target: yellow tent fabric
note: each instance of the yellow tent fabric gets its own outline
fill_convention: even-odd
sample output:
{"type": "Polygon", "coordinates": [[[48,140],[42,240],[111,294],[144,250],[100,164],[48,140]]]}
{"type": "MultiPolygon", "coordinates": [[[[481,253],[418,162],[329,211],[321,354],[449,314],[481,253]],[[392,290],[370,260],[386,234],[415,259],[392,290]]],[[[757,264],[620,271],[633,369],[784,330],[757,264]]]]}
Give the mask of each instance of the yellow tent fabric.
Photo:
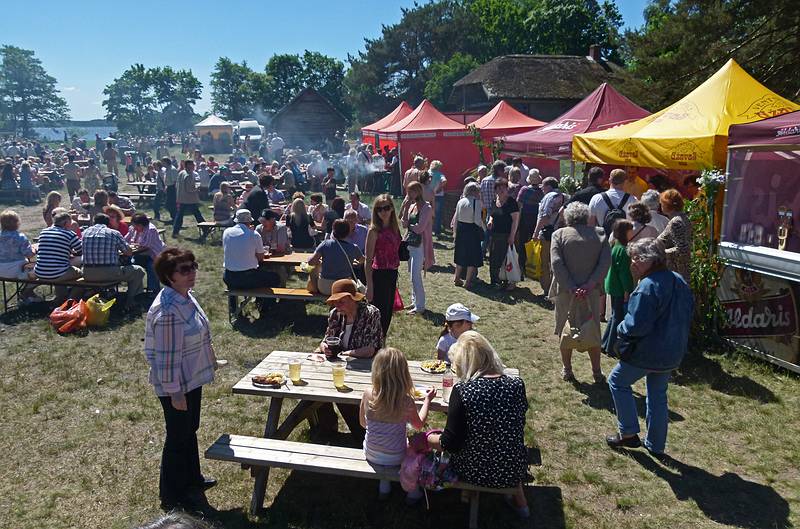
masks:
{"type": "Polygon", "coordinates": [[[751,122],[798,110],[800,106],[772,92],[752,77],[732,59],[709,79],[676,103],[643,119],[617,127],[592,133],[580,134],[573,137],[572,153],[575,160],[602,164],[677,169],[691,169],[700,170],[714,167],[725,168],[728,130],[730,125],[751,122]]]}

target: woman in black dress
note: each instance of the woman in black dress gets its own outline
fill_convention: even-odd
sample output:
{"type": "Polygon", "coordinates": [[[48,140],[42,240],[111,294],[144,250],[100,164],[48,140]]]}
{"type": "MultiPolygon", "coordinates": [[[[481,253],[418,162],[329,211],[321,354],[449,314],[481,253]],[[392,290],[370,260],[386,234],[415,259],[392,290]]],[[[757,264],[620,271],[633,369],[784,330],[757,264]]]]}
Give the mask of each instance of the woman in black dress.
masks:
{"type": "Polygon", "coordinates": [[[478,486],[493,488],[517,488],[510,501],[520,517],[529,518],[529,511],[522,486],[527,479],[527,454],[524,442],[525,415],[528,407],[524,382],[520,378],[503,375],[504,367],[496,351],[484,337],[475,331],[465,331],[449,351],[453,367],[461,381],[454,386],[450,396],[446,427],[441,435],[432,435],[427,439],[432,447],[444,450],[451,454],[450,463],[459,480],[478,486]]]}
{"type": "Polygon", "coordinates": [[[513,283],[501,284],[499,278],[499,270],[504,264],[508,248],[515,244],[520,215],[518,205],[515,198],[509,195],[508,182],[504,177],[496,180],[495,187],[496,201],[492,204],[485,205],[491,211],[488,226],[492,233],[489,252],[490,270],[490,278],[492,285],[503,287],[510,291],[517,286],[513,283]]]}
{"type": "Polygon", "coordinates": [[[457,204],[452,225],[455,235],[454,260],[456,267],[454,277],[454,285],[470,288],[479,268],[483,263],[483,255],[481,249],[481,243],[484,237],[484,226],[481,212],[483,207],[480,197],[480,186],[474,182],[470,182],[465,187],[462,197],[457,204]],[[466,267],[466,281],[461,280],[466,267]]]}

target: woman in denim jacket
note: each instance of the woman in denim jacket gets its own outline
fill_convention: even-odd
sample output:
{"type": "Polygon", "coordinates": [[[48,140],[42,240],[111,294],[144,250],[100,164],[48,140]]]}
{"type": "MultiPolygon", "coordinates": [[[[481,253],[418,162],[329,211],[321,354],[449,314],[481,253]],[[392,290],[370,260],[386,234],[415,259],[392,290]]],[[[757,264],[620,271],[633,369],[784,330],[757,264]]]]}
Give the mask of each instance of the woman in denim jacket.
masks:
{"type": "Polygon", "coordinates": [[[668,426],[667,388],[671,372],[678,367],[687,349],[689,331],[693,310],[693,298],[689,288],[681,276],[666,269],[666,249],[661,241],[651,238],[646,238],[628,245],[632,274],[640,283],[630,296],[627,313],[618,327],[618,350],[620,361],[610,374],[608,381],[616,409],[619,433],[607,438],[608,445],[613,448],[627,447],[632,449],[642,445],[638,435],[640,431],[636,407],[631,386],[645,376],[647,391],[647,435],[643,445],[653,454],[659,455],[664,452],[668,426]]]}

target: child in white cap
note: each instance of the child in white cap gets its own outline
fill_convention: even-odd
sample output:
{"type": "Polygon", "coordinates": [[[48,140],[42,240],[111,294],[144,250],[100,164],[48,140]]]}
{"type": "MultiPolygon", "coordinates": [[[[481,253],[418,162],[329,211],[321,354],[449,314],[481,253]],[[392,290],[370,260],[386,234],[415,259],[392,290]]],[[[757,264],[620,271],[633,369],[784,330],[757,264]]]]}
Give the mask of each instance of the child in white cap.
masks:
{"type": "Polygon", "coordinates": [[[452,345],[455,344],[461,334],[466,331],[472,330],[473,326],[480,318],[464,305],[460,303],[449,305],[445,314],[446,320],[445,325],[437,343],[437,358],[450,363],[449,352],[452,345]]]}

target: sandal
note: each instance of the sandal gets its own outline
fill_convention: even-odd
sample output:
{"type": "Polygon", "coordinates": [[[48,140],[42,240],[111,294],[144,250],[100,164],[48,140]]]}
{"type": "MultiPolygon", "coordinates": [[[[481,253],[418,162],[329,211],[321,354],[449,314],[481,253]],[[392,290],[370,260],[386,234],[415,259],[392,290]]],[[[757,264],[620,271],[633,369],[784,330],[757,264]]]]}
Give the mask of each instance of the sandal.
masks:
{"type": "Polygon", "coordinates": [[[598,384],[602,384],[606,383],[606,378],[601,369],[597,371],[593,371],[593,378],[595,383],[598,384]]]}
{"type": "Polygon", "coordinates": [[[464,284],[464,282],[460,279],[455,279],[453,282],[456,287],[462,287],[464,284]]]}
{"type": "Polygon", "coordinates": [[[563,367],[561,373],[561,377],[563,381],[568,382],[573,382],[576,380],[573,372],[572,369],[568,369],[565,367],[563,367]]]}

